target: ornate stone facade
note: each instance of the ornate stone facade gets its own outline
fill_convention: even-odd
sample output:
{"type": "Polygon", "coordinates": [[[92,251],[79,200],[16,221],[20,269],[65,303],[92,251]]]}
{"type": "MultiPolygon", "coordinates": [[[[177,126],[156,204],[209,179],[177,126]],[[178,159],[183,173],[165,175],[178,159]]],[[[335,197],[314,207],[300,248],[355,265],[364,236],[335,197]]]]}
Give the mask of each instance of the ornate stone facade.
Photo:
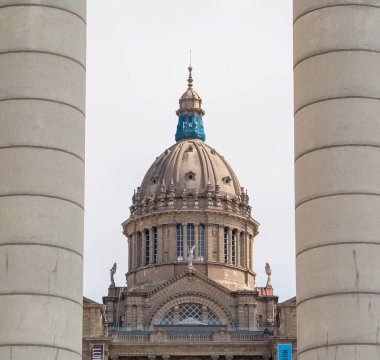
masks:
{"type": "Polygon", "coordinates": [[[105,307],[103,314],[100,305],[87,301],[85,311],[84,359],[90,359],[91,351],[101,351],[110,359],[177,359],[181,358],[224,359],[271,359],[274,355],[277,342],[295,342],[294,303],[290,302],[279,305],[269,281],[270,269],[267,264],[268,281],[265,288],[255,287],[255,274],[253,266],[253,243],[258,231],[258,222],[252,218],[247,191],[240,184],[232,169],[223,157],[214,149],[206,144],[202,117],[205,113],[201,108],[202,101],[192,87],[191,67],[190,72],[188,88],[180,100],[179,119],[176,136],[177,143],[158,156],[148,171],[140,186],[134,193],[129,217],[122,225],[124,234],[128,239],[128,271],[126,275],[127,283],[126,287],[116,287],[112,281],[107,294],[103,299],[105,307]]]}

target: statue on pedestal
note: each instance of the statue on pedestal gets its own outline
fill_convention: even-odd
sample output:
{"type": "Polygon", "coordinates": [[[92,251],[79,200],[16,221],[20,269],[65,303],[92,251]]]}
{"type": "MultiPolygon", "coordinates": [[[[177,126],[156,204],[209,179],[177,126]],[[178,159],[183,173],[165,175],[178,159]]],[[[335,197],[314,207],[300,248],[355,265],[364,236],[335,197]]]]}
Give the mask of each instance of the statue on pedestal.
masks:
{"type": "Polygon", "coordinates": [[[116,273],[117,267],[117,263],[115,262],[113,266],[110,270],[110,274],[111,282],[110,287],[115,287],[114,274],[116,273]]]}
{"type": "Polygon", "coordinates": [[[271,269],[269,264],[267,262],[265,266],[265,271],[267,275],[267,279],[266,288],[272,288],[271,281],[271,269]]]}

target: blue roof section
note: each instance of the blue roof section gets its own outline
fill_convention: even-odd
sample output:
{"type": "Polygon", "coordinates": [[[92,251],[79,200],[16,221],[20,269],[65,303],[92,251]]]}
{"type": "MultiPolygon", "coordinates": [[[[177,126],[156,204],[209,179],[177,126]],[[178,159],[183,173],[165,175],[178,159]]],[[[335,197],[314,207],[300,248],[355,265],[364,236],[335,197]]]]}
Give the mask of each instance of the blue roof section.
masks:
{"type": "Polygon", "coordinates": [[[175,139],[177,142],[184,139],[199,139],[205,142],[205,137],[206,139],[203,123],[202,117],[198,115],[193,115],[186,114],[179,116],[176,134],[175,135],[175,139]]]}

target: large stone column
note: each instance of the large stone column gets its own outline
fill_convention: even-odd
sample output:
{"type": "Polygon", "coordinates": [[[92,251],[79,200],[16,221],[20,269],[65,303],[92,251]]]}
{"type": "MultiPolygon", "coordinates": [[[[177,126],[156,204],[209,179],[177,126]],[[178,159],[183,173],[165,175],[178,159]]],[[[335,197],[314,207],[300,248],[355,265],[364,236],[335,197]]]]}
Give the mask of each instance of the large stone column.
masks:
{"type": "Polygon", "coordinates": [[[380,305],[380,104],[380,0],[294,0],[294,55],[296,220],[297,286],[298,352],[300,360],[349,359],[380,359],[380,305]]]}
{"type": "Polygon", "coordinates": [[[0,359],[59,360],[81,359],[82,345],[82,273],[83,247],[85,74],[85,0],[0,0],[0,233],[0,359]]]}

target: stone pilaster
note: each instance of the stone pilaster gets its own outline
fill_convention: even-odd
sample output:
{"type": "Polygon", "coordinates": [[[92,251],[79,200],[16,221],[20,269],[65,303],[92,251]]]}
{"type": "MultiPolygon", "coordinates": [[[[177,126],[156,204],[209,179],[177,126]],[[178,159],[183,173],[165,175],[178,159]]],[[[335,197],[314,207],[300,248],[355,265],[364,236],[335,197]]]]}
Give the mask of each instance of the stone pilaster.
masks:
{"type": "Polygon", "coordinates": [[[206,240],[207,248],[206,259],[209,261],[216,261],[217,259],[217,239],[218,227],[214,225],[210,224],[206,226],[207,236],[206,240]]]}
{"type": "Polygon", "coordinates": [[[248,325],[249,329],[252,330],[256,327],[255,320],[255,313],[256,305],[254,304],[249,304],[248,307],[249,314],[248,315],[248,320],[249,318],[248,325]]]}
{"type": "Polygon", "coordinates": [[[219,257],[218,255],[218,260],[220,263],[224,263],[224,226],[220,224],[219,226],[218,224],[218,231],[217,236],[218,242],[217,240],[218,246],[218,251],[219,257]]]}
{"type": "Polygon", "coordinates": [[[169,244],[168,248],[169,254],[169,259],[173,261],[176,261],[177,247],[177,224],[170,224],[168,227],[168,236],[167,240],[169,244]]]}
{"type": "Polygon", "coordinates": [[[129,235],[127,239],[128,253],[128,271],[131,271],[132,267],[132,260],[131,262],[132,256],[132,242],[131,235],[129,235]]]}
{"type": "Polygon", "coordinates": [[[208,324],[208,308],[206,306],[202,306],[202,320],[204,324],[208,324]]]}
{"type": "Polygon", "coordinates": [[[163,226],[161,225],[159,226],[157,226],[157,263],[162,263],[164,259],[164,245],[163,240],[164,242],[163,226]]]}
{"type": "Polygon", "coordinates": [[[176,305],[173,309],[173,320],[174,324],[178,323],[179,321],[179,307],[177,306],[176,305]]]}
{"type": "Polygon", "coordinates": [[[241,244],[240,233],[237,229],[236,232],[236,264],[237,266],[241,266],[241,244]]]}
{"type": "Polygon", "coordinates": [[[249,233],[248,236],[248,251],[247,255],[248,263],[248,269],[252,270],[253,264],[253,238],[249,233]]]}

